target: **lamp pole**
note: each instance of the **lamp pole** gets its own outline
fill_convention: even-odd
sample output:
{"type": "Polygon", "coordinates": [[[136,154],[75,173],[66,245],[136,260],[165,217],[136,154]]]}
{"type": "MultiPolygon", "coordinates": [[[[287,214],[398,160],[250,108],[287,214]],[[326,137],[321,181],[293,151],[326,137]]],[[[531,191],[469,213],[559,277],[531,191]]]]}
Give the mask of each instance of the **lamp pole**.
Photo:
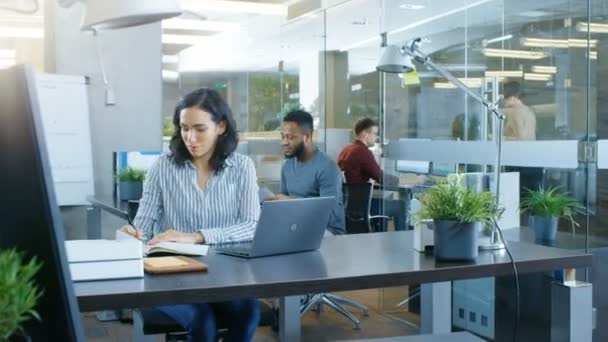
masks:
{"type": "MultiPolygon", "coordinates": [[[[497,134],[496,138],[497,144],[497,156],[494,171],[496,207],[499,208],[500,184],[502,153],[502,142],[503,136],[502,132],[505,118],[504,114],[498,110],[497,102],[491,103],[475,92],[446,69],[436,63],[427,55],[418,49],[422,38],[417,38],[412,41],[402,48],[403,52],[419,62],[432,68],[464,92],[482,104],[493,113],[498,120],[497,134]]],[[[496,230],[496,226],[493,225],[491,230],[490,243],[487,245],[480,245],[480,249],[491,250],[505,248],[504,244],[500,241],[496,230]]]]}

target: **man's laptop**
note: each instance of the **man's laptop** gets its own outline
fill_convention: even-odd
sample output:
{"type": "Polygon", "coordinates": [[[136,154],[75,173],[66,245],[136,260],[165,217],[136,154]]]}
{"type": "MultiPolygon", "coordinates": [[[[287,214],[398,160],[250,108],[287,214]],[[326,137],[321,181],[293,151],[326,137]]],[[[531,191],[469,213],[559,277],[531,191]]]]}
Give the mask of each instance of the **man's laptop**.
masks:
{"type": "Polygon", "coordinates": [[[332,197],[321,197],[271,201],[263,202],[260,216],[252,242],[219,246],[214,249],[220,253],[249,258],[308,251],[319,249],[328,223],[332,208],[334,208],[336,198],[332,197]]]}

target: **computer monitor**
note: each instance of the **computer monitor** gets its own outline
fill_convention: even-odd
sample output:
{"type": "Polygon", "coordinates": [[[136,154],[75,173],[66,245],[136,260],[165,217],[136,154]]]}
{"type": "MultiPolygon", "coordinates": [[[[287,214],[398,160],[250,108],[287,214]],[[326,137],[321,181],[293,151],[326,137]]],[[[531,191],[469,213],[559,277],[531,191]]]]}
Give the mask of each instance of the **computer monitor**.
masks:
{"type": "Polygon", "coordinates": [[[426,174],[430,174],[430,162],[418,161],[397,160],[396,165],[396,171],[403,173],[426,174]]]}
{"type": "Polygon", "coordinates": [[[35,308],[42,320],[31,319],[23,324],[24,331],[35,341],[85,341],[78,307],[66,259],[63,228],[56,200],[49,162],[44,137],[33,73],[29,67],[18,66],[0,72],[0,170],[0,194],[2,198],[0,208],[0,250],[15,248],[24,254],[28,261],[34,255],[43,263],[35,279],[36,284],[44,291],[35,308]]]}
{"type": "MultiPolygon", "coordinates": [[[[431,163],[428,161],[423,161],[401,160],[397,160],[395,166],[396,171],[401,173],[424,174],[429,174],[431,171],[431,163]]],[[[400,138],[399,140],[400,142],[413,141],[430,141],[430,139],[420,138],[400,138]]]]}
{"type": "Polygon", "coordinates": [[[431,174],[435,176],[447,176],[451,174],[457,173],[457,168],[456,164],[452,163],[440,162],[433,162],[431,168],[431,174]]]}

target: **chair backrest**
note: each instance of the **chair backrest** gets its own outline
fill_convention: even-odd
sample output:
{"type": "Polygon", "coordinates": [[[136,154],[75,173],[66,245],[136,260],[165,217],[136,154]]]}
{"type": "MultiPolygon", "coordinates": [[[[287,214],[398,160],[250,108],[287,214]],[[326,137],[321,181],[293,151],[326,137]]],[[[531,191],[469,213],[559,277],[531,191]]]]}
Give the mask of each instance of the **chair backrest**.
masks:
{"type": "Polygon", "coordinates": [[[346,226],[346,234],[352,234],[367,233],[371,232],[370,219],[370,209],[373,185],[372,183],[356,184],[344,183],[342,188],[345,212],[346,226]]]}

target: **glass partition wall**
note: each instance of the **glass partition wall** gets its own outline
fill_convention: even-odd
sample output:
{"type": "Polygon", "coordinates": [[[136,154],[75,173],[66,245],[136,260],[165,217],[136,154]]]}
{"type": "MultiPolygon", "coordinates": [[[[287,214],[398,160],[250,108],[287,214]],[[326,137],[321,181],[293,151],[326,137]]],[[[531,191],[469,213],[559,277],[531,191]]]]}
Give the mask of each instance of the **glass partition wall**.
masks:
{"type": "MultiPolygon", "coordinates": [[[[387,178],[396,176],[401,184],[410,185],[411,192],[383,195],[386,201],[400,201],[407,214],[407,229],[415,224],[416,195],[438,180],[453,172],[494,172],[497,119],[484,107],[429,67],[416,63],[416,72],[407,74],[384,74],[376,71],[382,33],[387,32],[388,43],[402,45],[414,38],[421,38],[421,50],[490,102],[496,102],[507,117],[503,138],[503,172],[511,174],[503,177],[501,199],[507,210],[500,223],[508,239],[535,242],[527,215],[520,212],[519,203],[526,190],[553,187],[568,193],[588,209],[587,214],[574,216],[576,227],[561,219],[556,247],[588,251],[601,255],[602,247],[608,246],[608,230],[605,226],[608,176],[608,138],[603,131],[608,84],[608,5],[603,0],[456,0],[351,0],[286,19],[252,19],[240,33],[246,32],[246,38],[209,47],[192,47],[200,53],[182,53],[183,66],[177,85],[165,87],[168,94],[184,93],[202,85],[216,88],[225,96],[235,113],[245,150],[256,162],[260,183],[277,185],[282,159],[278,131],[283,114],[300,107],[311,112],[315,121],[315,142],[334,159],[341,149],[353,139],[352,127],[359,118],[369,117],[380,121],[380,139],[373,149],[387,178]],[[205,60],[205,50],[228,58],[205,60]]],[[[498,324],[499,318],[510,317],[514,299],[511,279],[454,282],[453,325],[499,341],[509,338],[509,326],[498,324]],[[505,313],[494,306],[497,301],[507,305],[505,313]]],[[[548,316],[548,290],[539,295],[522,293],[523,330],[537,326],[541,335],[546,332],[548,316]],[[525,306],[526,301],[537,305],[533,308],[525,306]]],[[[409,293],[400,291],[384,296],[382,303],[385,310],[413,294],[409,311],[417,312],[414,290],[409,293]]],[[[608,313],[608,301],[600,294],[596,283],[594,301],[599,317],[608,313]]],[[[596,268],[577,274],[581,278],[595,282],[606,277],[596,268]]],[[[608,327],[598,326],[594,333],[598,341],[608,337],[608,327]]],[[[394,221],[385,226],[390,231],[397,227],[394,221]]],[[[533,287],[537,279],[522,279],[533,287]]]]}

